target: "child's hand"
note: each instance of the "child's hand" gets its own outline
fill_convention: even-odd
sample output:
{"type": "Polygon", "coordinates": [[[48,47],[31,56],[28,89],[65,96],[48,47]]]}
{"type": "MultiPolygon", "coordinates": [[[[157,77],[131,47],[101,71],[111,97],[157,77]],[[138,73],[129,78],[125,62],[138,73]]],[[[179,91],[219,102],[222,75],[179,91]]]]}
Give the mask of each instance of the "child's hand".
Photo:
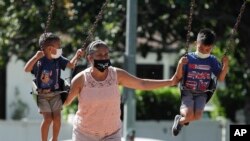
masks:
{"type": "Polygon", "coordinates": [[[78,49],[76,53],[77,58],[79,59],[85,55],[85,51],[81,49],[78,49]]]}
{"type": "Polygon", "coordinates": [[[221,61],[224,66],[228,66],[229,62],[229,60],[228,56],[223,56],[221,61]]]}
{"type": "Polygon", "coordinates": [[[44,56],[44,52],[39,50],[40,51],[37,51],[36,55],[35,53],[35,58],[39,59],[43,57],[44,56]]]}
{"type": "Polygon", "coordinates": [[[171,83],[172,81],[171,86],[173,86],[177,85],[180,81],[180,78],[179,80],[175,74],[171,79],[171,83]]]}
{"type": "Polygon", "coordinates": [[[188,63],[188,58],[185,56],[184,56],[179,60],[179,64],[183,65],[188,63]]]}

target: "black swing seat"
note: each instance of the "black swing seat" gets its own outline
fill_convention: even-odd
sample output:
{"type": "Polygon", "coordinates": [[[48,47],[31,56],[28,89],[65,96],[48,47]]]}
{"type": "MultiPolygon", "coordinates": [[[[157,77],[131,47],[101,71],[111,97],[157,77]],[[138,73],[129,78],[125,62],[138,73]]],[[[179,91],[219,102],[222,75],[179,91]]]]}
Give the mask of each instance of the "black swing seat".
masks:
{"type": "MultiPolygon", "coordinates": [[[[48,93],[47,92],[45,97],[44,95],[45,98],[52,97],[56,95],[60,95],[61,97],[62,103],[64,103],[68,95],[70,87],[66,80],[64,80],[60,78],[59,81],[59,89],[56,91],[48,93]]],[[[39,95],[38,89],[37,86],[35,78],[32,82],[32,89],[31,94],[32,94],[35,101],[37,102],[38,99],[37,98],[38,96],[42,96],[43,98],[43,95],[39,95]]]]}
{"type": "MultiPolygon", "coordinates": [[[[213,95],[216,89],[217,85],[217,79],[216,78],[212,78],[209,83],[208,89],[205,91],[204,91],[207,95],[206,103],[209,102],[209,101],[213,95]]],[[[181,90],[180,88],[181,91],[185,90],[184,86],[181,86],[181,90]]],[[[182,97],[182,91],[181,93],[181,99],[182,97]]]]}
{"type": "Polygon", "coordinates": [[[206,102],[208,102],[210,100],[214,93],[216,89],[217,85],[217,79],[216,78],[212,78],[209,84],[208,88],[209,89],[204,92],[207,94],[207,98],[206,102]]]}

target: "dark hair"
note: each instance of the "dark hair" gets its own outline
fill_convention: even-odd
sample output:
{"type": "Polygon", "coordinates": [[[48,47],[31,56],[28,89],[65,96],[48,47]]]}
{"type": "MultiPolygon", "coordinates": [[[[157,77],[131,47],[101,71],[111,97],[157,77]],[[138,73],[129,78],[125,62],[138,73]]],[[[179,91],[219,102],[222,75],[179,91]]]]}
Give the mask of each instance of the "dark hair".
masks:
{"type": "Polygon", "coordinates": [[[40,37],[39,40],[39,44],[40,48],[43,48],[52,44],[53,42],[58,41],[61,39],[56,35],[52,33],[48,32],[50,33],[45,33],[47,34],[43,33],[40,37]]]}
{"type": "Polygon", "coordinates": [[[215,41],[216,36],[215,34],[211,29],[205,28],[206,29],[201,29],[198,34],[197,37],[197,42],[199,42],[205,45],[212,45],[215,41]]]}
{"type": "Polygon", "coordinates": [[[101,40],[96,40],[92,42],[88,45],[87,53],[88,55],[93,53],[94,52],[95,52],[98,47],[104,46],[108,48],[107,44],[103,41],[101,40]]]}

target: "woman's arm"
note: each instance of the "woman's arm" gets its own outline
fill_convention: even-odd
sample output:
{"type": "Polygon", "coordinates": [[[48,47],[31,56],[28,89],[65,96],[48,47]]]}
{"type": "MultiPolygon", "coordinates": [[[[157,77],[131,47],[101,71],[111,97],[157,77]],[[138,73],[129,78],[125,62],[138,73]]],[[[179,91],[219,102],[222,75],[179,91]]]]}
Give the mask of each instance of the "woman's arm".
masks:
{"type": "Polygon", "coordinates": [[[124,70],[122,69],[118,69],[117,67],[117,72],[118,82],[119,84],[129,88],[144,90],[150,90],[162,87],[169,86],[173,86],[173,84],[174,84],[172,79],[159,80],[153,79],[142,79],[137,77],[130,74],[124,70]]]}
{"type": "Polygon", "coordinates": [[[71,103],[77,95],[79,95],[82,89],[82,87],[84,83],[84,77],[83,72],[78,73],[73,79],[72,78],[70,89],[69,94],[67,98],[64,103],[64,106],[66,106],[70,104],[71,104],[71,103]]]}

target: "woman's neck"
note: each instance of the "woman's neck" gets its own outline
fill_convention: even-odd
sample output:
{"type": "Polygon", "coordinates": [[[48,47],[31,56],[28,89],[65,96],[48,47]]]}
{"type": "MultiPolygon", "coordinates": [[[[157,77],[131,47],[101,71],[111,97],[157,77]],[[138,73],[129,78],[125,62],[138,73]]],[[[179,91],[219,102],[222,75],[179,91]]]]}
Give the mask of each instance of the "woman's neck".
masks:
{"type": "Polygon", "coordinates": [[[91,68],[90,72],[91,72],[92,77],[97,81],[104,81],[107,77],[108,73],[108,69],[107,69],[103,72],[101,72],[95,68],[91,68]]]}

